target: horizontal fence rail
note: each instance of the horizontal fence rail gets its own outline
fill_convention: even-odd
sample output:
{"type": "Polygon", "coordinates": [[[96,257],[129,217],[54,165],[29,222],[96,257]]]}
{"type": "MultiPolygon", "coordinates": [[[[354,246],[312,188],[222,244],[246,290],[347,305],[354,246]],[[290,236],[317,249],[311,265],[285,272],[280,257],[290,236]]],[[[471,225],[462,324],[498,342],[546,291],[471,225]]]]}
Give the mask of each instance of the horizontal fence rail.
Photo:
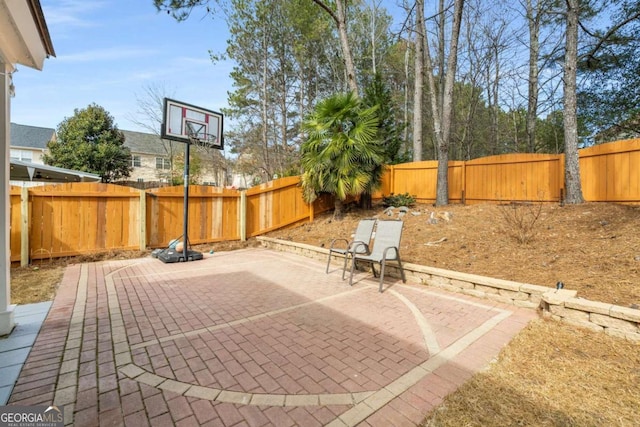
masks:
{"type": "MultiPolygon", "coordinates": [[[[10,193],[11,214],[10,231],[11,260],[26,265],[32,260],[71,256],[89,253],[166,247],[171,240],[181,238],[183,231],[184,186],[140,190],[116,185],[93,183],[71,183],[36,187],[12,187],[10,193]]],[[[313,220],[314,215],[334,208],[331,196],[323,195],[310,205],[303,200],[299,177],[285,177],[244,191],[207,186],[189,186],[189,242],[193,244],[246,239],[301,222],[313,220]]],[[[564,192],[564,155],[530,154],[508,154],[465,161],[450,161],[448,167],[449,203],[495,203],[516,201],[561,202],[564,192]]],[[[585,201],[640,204],[640,138],[595,146],[579,150],[583,193],[585,201]]],[[[387,195],[410,193],[420,202],[431,203],[436,200],[437,161],[423,161],[389,166],[383,178],[381,188],[373,197],[381,198],[387,195]]]]}

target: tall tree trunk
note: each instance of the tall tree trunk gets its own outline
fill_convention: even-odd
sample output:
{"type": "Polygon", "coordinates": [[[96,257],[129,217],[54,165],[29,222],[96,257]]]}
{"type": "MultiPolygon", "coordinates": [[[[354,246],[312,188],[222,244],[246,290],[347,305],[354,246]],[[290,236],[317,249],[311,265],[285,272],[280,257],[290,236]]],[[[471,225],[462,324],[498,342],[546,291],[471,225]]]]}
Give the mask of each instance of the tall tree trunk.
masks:
{"type": "Polygon", "coordinates": [[[377,7],[376,1],[374,1],[371,7],[370,28],[371,26],[370,39],[371,46],[372,66],[372,73],[375,77],[377,71],[376,39],[377,12],[378,8],[377,7]]]}
{"type": "Polygon", "coordinates": [[[438,77],[438,82],[437,86],[438,90],[438,104],[442,108],[444,95],[444,82],[445,78],[446,56],[445,48],[446,40],[445,34],[446,28],[446,19],[445,0],[439,0],[438,35],[438,53],[437,57],[438,77]]]}
{"type": "Polygon", "coordinates": [[[358,87],[356,77],[356,73],[347,33],[346,9],[348,0],[335,0],[336,9],[335,11],[330,7],[328,3],[322,0],[312,0],[329,14],[336,24],[339,35],[339,37],[347,79],[347,83],[350,90],[357,96],[359,96],[358,87]]]}
{"type": "MultiPolygon", "coordinates": [[[[404,76],[405,78],[403,84],[404,106],[403,119],[403,123],[408,124],[409,108],[409,73],[410,67],[409,62],[410,45],[407,40],[405,48],[404,63],[404,76]]],[[[403,131],[403,139],[405,146],[405,151],[408,151],[409,137],[409,126],[405,124],[403,131]]]]}
{"type": "Polygon", "coordinates": [[[540,13],[541,15],[540,4],[541,0],[526,0],[526,15],[528,23],[529,35],[529,65],[528,88],[527,131],[527,143],[529,152],[535,152],[535,139],[539,90],[538,89],[538,76],[539,72],[538,61],[540,49],[539,41],[540,31],[540,13]],[[535,8],[533,3],[535,1],[535,8]]]}
{"type": "Polygon", "coordinates": [[[334,212],[333,219],[336,220],[342,220],[344,217],[344,205],[343,201],[339,199],[340,198],[334,195],[334,212]]]}
{"type": "Polygon", "coordinates": [[[413,120],[413,161],[422,161],[423,136],[423,95],[424,75],[425,33],[426,29],[424,23],[424,0],[416,0],[415,39],[414,44],[415,48],[414,69],[414,97],[413,120]]]}
{"type": "Polygon", "coordinates": [[[350,89],[357,97],[359,95],[355,68],[347,34],[346,5],[347,0],[336,0],[336,5],[338,21],[338,29],[340,41],[344,59],[345,67],[347,74],[347,82],[350,89]]]}
{"type": "Polygon", "coordinates": [[[264,46],[262,69],[262,92],[261,119],[262,121],[261,136],[264,149],[264,164],[265,172],[267,176],[267,180],[271,179],[271,169],[268,139],[268,125],[267,121],[268,117],[267,84],[268,62],[268,54],[266,34],[263,37],[263,48],[264,46]]]}
{"type": "Polygon", "coordinates": [[[453,22],[451,33],[450,45],[444,86],[444,97],[442,107],[442,140],[438,145],[438,169],[437,182],[436,205],[440,206],[449,204],[448,193],[448,172],[449,146],[451,134],[452,120],[453,96],[453,91],[457,67],[458,45],[464,0],[455,0],[453,22]]]}
{"type": "Polygon", "coordinates": [[[579,204],[584,202],[581,185],[578,150],[577,121],[576,82],[579,4],[579,0],[566,0],[567,8],[566,41],[564,72],[564,124],[565,146],[565,183],[566,193],[565,202],[569,204],[579,204]]]}

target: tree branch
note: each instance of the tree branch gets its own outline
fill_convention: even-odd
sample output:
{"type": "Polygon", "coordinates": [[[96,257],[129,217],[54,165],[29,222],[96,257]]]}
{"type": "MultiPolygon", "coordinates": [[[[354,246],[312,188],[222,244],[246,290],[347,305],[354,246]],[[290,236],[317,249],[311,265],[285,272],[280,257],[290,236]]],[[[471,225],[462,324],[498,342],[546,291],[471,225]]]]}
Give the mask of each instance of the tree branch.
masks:
{"type": "MultiPolygon", "coordinates": [[[[595,59],[595,56],[605,43],[610,38],[620,29],[631,22],[639,18],[640,18],[640,11],[637,11],[635,14],[631,15],[622,21],[610,28],[600,39],[592,49],[582,56],[595,59]]],[[[591,35],[588,31],[584,30],[587,34],[591,35]]]]}
{"type": "Polygon", "coordinates": [[[325,10],[338,25],[340,24],[339,20],[337,16],[334,12],[324,1],[320,0],[313,0],[314,4],[315,3],[325,10]]]}

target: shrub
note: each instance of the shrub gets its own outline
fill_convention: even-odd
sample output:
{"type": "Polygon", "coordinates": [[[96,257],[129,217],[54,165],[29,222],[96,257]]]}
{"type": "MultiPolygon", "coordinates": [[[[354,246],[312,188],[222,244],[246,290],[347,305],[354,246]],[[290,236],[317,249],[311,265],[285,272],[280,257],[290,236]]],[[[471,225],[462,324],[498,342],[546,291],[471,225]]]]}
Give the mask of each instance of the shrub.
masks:
{"type": "Polygon", "coordinates": [[[391,195],[383,198],[383,206],[387,207],[389,206],[393,206],[397,207],[401,206],[412,207],[416,202],[415,196],[410,195],[407,191],[407,193],[395,195],[391,195]]]}
{"type": "Polygon", "coordinates": [[[536,226],[541,214],[542,208],[542,203],[512,203],[510,204],[500,205],[500,209],[504,222],[503,224],[505,232],[521,244],[527,244],[534,238],[537,233],[536,226]]]}

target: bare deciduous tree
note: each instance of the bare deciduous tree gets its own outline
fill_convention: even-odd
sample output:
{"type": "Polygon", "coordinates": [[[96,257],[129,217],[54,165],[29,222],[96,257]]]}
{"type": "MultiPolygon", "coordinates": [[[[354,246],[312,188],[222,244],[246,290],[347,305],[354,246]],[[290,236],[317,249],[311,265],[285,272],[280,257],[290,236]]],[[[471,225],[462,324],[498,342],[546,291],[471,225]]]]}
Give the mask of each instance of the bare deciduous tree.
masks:
{"type": "Polygon", "coordinates": [[[335,11],[328,2],[321,0],[312,0],[329,14],[336,24],[337,29],[339,34],[339,38],[343,56],[343,58],[348,86],[353,93],[358,97],[358,86],[356,78],[356,73],[347,33],[347,0],[335,0],[335,11]]]}

